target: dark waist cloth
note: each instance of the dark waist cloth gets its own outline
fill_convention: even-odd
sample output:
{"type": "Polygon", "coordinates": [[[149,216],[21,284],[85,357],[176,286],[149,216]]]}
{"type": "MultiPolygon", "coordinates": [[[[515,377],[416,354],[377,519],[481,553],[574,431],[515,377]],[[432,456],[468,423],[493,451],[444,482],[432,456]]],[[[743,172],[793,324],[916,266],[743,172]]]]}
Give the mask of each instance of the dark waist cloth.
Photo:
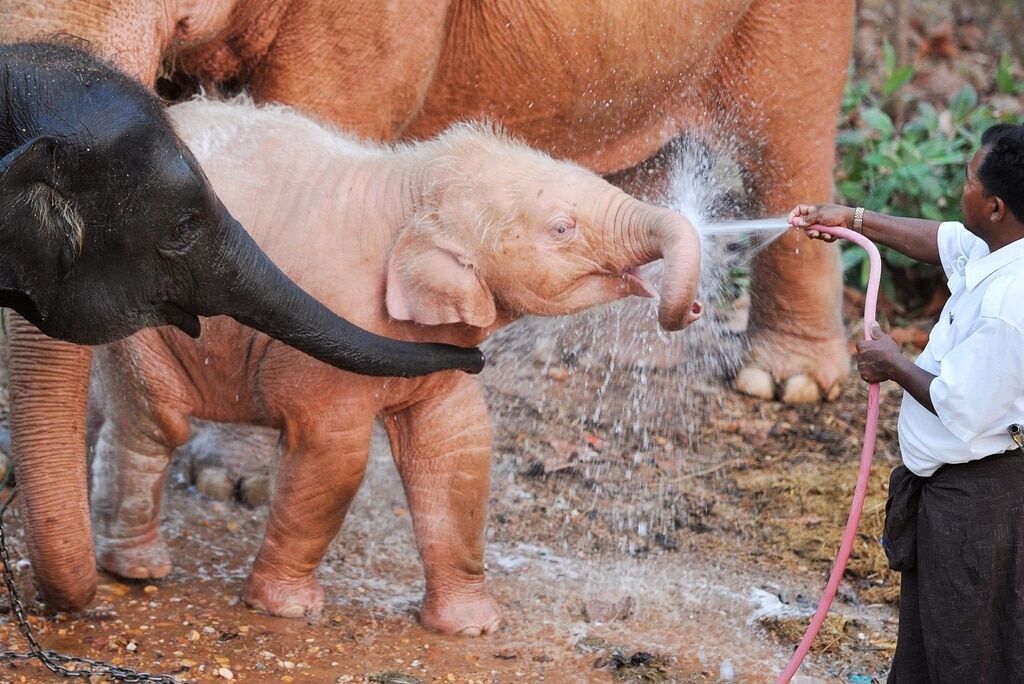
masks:
{"type": "Polygon", "coordinates": [[[942,466],[930,477],[917,476],[901,464],[891,472],[882,543],[891,569],[899,571],[913,567],[916,561],[917,533],[917,521],[922,489],[927,486],[944,495],[933,500],[932,505],[938,506],[935,515],[952,514],[960,511],[969,515],[973,507],[976,515],[984,516],[989,513],[1002,516],[1006,514],[999,503],[1011,506],[1024,499],[1024,489],[1010,488],[1013,481],[1024,488],[1024,455],[1018,448],[962,464],[950,464],[942,466]],[[981,497],[989,499],[984,507],[976,504],[981,497]]]}
{"type": "Polygon", "coordinates": [[[929,478],[917,477],[902,465],[892,472],[883,541],[892,568],[901,571],[900,619],[896,651],[888,680],[889,684],[1024,684],[1024,549],[1024,453],[1014,450],[964,464],[944,466],[929,478]]]}

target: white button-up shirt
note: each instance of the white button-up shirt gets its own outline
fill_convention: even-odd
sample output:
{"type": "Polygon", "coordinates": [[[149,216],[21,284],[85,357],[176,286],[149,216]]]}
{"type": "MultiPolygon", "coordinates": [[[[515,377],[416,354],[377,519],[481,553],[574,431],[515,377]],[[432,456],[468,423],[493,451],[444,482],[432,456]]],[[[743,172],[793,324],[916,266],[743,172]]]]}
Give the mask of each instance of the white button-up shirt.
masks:
{"type": "Polygon", "coordinates": [[[938,229],[939,254],[951,294],[916,365],[937,376],[930,385],[930,396],[937,414],[932,413],[905,391],[897,425],[903,463],[918,476],[930,476],[942,465],[968,462],[1016,448],[1006,429],[1013,423],[1024,424],[1024,238],[990,253],[987,245],[958,222],[945,222],[938,229]]]}

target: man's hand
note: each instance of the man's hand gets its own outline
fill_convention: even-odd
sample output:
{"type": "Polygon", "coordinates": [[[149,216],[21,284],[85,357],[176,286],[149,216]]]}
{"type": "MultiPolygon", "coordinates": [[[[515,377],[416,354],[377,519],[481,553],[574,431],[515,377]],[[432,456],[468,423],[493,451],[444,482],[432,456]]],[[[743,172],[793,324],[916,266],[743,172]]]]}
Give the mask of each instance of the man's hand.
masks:
{"type": "Polygon", "coordinates": [[[870,330],[872,339],[857,341],[857,364],[859,373],[864,381],[870,383],[877,383],[896,378],[902,366],[906,360],[903,356],[893,338],[883,332],[876,322],[870,330]]]}
{"type": "Polygon", "coordinates": [[[792,210],[789,215],[789,223],[796,228],[804,229],[808,237],[822,240],[826,242],[834,242],[836,238],[832,235],[818,230],[807,230],[807,228],[814,225],[831,226],[838,226],[852,229],[854,214],[854,209],[834,204],[822,204],[818,205],[799,205],[792,210]]]}

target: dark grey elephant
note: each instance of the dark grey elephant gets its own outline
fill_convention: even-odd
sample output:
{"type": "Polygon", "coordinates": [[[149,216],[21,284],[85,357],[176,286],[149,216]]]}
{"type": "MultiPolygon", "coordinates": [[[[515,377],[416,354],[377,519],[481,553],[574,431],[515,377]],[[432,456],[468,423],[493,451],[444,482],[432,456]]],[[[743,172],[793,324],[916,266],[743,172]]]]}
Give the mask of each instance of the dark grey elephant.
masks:
{"type": "MultiPolygon", "coordinates": [[[[85,345],[118,340],[145,327],[171,324],[196,337],[201,332],[198,316],[227,315],[334,366],[361,374],[416,376],[450,368],[478,372],[483,362],[478,350],[438,344],[413,344],[372,335],[335,315],[282,274],[219,201],[194,158],[173,131],[160,100],[140,84],[76,46],[56,43],[27,43],[0,47],[0,303],[24,317],[10,316],[12,338],[39,335],[33,326],[52,337],[85,345]]],[[[90,600],[95,587],[95,566],[89,525],[85,463],[81,445],[64,452],[57,448],[32,448],[14,455],[34,570],[45,598],[56,608],[80,608],[90,600]]],[[[44,384],[65,370],[43,340],[34,346],[12,346],[11,366],[36,368],[35,374],[20,375],[44,384]]],[[[27,393],[26,381],[12,382],[12,427],[33,421],[33,402],[18,401],[27,393]]],[[[60,400],[83,411],[87,373],[60,400]]]]}

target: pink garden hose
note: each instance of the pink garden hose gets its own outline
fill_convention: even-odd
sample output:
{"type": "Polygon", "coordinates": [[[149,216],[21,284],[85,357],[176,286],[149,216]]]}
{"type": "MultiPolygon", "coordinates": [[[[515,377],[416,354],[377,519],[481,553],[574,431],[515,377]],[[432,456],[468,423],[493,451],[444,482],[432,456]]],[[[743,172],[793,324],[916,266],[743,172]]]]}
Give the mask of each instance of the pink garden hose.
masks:
{"type": "MultiPolygon", "coordinates": [[[[847,565],[863,508],[875,447],[880,399],[880,387],[878,383],[869,384],[867,413],[860,464],[855,490],[847,523],[838,553],[825,589],[815,613],[800,643],[783,673],[776,679],[776,684],[787,684],[798,670],[825,620],[847,565]]],[[[865,299],[864,328],[865,339],[870,339],[870,331],[876,320],[876,308],[879,286],[881,265],[879,252],[873,243],[862,235],[846,228],[816,225],[804,229],[817,231],[850,241],[865,249],[870,259],[870,275],[865,299]]]]}

